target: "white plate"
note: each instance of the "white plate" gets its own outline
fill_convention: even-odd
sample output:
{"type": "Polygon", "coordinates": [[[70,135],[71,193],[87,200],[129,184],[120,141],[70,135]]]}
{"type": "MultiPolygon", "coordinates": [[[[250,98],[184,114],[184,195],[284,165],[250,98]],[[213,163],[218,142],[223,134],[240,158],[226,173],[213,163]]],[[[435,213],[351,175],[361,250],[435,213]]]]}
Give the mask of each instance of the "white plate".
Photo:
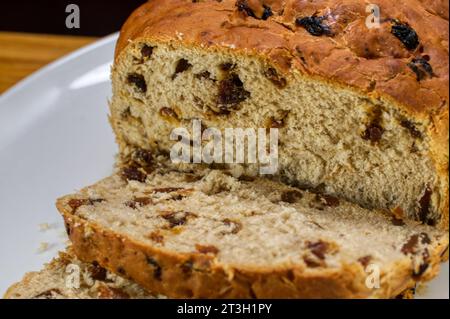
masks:
{"type": "MultiPolygon", "coordinates": [[[[10,284],[21,279],[25,272],[40,269],[43,263],[49,261],[60,249],[64,249],[66,239],[62,220],[54,206],[55,198],[90,184],[111,173],[116,149],[114,138],[107,119],[108,110],[107,103],[111,91],[109,77],[117,33],[82,49],[42,69],[17,85],[0,97],[0,295],[4,292],[10,284]],[[40,243],[49,243],[49,249],[43,252],[39,252],[40,243]],[[50,228],[46,230],[40,229],[39,224],[49,223],[50,228]]],[[[419,296],[427,298],[449,298],[449,271],[448,263],[443,267],[441,275],[426,287],[419,296]]]]}

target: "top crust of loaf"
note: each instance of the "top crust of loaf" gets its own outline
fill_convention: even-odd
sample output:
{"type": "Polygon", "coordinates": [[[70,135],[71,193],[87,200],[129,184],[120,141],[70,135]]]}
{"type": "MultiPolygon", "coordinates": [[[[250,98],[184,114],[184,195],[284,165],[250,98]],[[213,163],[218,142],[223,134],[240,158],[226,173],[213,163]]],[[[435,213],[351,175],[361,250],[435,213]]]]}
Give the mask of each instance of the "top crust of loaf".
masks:
{"type": "Polygon", "coordinates": [[[436,121],[442,118],[436,114],[448,113],[448,26],[448,1],[433,1],[431,7],[428,0],[413,0],[403,1],[381,0],[376,2],[380,9],[381,27],[369,29],[365,23],[370,13],[366,12],[367,2],[362,0],[340,1],[327,0],[310,2],[294,0],[225,0],[221,1],[211,0],[194,1],[190,0],[153,0],[143,5],[132,14],[122,29],[116,50],[116,59],[130,42],[143,38],[162,41],[172,41],[189,45],[221,50],[230,49],[249,54],[256,54],[266,59],[282,71],[312,76],[360,90],[375,98],[386,98],[419,119],[428,119],[431,114],[436,121]],[[392,30],[394,25],[400,25],[417,34],[418,40],[412,44],[397,37],[392,30]],[[432,68],[432,73],[426,74],[419,80],[413,65],[418,58],[425,58],[432,68]],[[316,17],[315,22],[323,32],[306,31],[313,22],[300,23],[298,19],[316,17]],[[262,17],[263,8],[270,8],[271,16],[262,17]]]}

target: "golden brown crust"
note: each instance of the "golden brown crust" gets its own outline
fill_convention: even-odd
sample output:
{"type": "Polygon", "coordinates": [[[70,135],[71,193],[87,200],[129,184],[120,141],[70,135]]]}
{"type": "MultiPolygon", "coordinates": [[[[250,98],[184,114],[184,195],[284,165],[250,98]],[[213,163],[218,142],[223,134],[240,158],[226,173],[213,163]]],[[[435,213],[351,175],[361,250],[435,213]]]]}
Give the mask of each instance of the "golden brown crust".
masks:
{"type": "Polygon", "coordinates": [[[301,75],[333,85],[356,90],[375,100],[386,101],[415,122],[422,122],[429,139],[430,157],[434,163],[438,180],[433,191],[433,202],[442,218],[437,225],[445,230],[449,228],[448,165],[449,160],[448,91],[448,38],[448,1],[410,0],[401,2],[389,0],[378,1],[381,17],[381,27],[369,29],[366,25],[367,11],[367,2],[362,0],[340,1],[323,0],[314,2],[295,0],[225,0],[221,1],[211,0],[196,1],[188,0],[154,0],[143,5],[133,13],[123,27],[116,49],[116,59],[126,52],[125,48],[133,41],[144,39],[155,42],[163,42],[217,51],[231,50],[239,54],[255,56],[294,76],[301,75]],[[329,29],[323,35],[313,35],[303,26],[296,23],[296,19],[315,16],[325,18],[321,23],[329,29]],[[398,23],[412,28],[418,37],[418,44],[411,48],[392,33],[392,27],[398,23]],[[432,69],[431,73],[424,72],[423,65],[416,64],[420,71],[414,71],[413,60],[419,58],[427,60],[432,69]],[[272,15],[263,20],[264,8],[270,8],[272,15]],[[422,74],[419,81],[417,72],[422,74]]]}
{"type": "Polygon", "coordinates": [[[116,58],[131,41],[142,38],[176,41],[195,46],[214,48],[229,48],[263,56],[289,71],[299,71],[304,74],[317,76],[360,89],[370,95],[383,94],[391,97],[412,113],[431,114],[448,107],[448,21],[442,17],[448,9],[448,4],[435,2],[430,8],[428,1],[409,0],[400,2],[389,0],[377,1],[381,15],[381,27],[368,29],[365,23],[368,14],[366,10],[367,2],[362,0],[340,1],[259,0],[244,1],[255,15],[265,6],[270,7],[273,14],[267,20],[251,17],[244,11],[240,11],[236,5],[236,0],[224,0],[220,2],[215,0],[196,1],[186,0],[157,0],[148,2],[135,11],[124,25],[116,50],[116,58]],[[419,44],[413,49],[409,49],[392,33],[393,19],[409,24],[418,36],[419,44]],[[315,36],[294,22],[298,18],[309,17],[314,15],[327,17],[323,24],[329,26],[330,34],[315,36]],[[418,81],[415,73],[408,65],[413,58],[428,56],[434,74],[418,81]]]}
{"type": "Polygon", "coordinates": [[[156,296],[147,292],[136,284],[109,273],[104,269],[95,264],[91,264],[83,263],[76,258],[70,245],[64,252],[59,252],[58,256],[48,263],[39,271],[26,273],[22,280],[9,287],[3,298],[8,299],[145,299],[164,298],[164,296],[156,296]],[[78,276],[78,281],[72,276],[78,276]]]}
{"type": "Polygon", "coordinates": [[[148,290],[175,298],[393,298],[403,291],[416,285],[416,280],[424,281],[429,280],[436,276],[439,270],[443,245],[449,244],[443,239],[443,243],[437,243],[430,255],[429,269],[422,278],[413,280],[411,266],[409,259],[404,259],[391,266],[391,272],[381,274],[381,289],[370,289],[365,286],[367,275],[359,263],[344,265],[338,269],[321,269],[317,271],[307,271],[299,266],[293,266],[281,268],[250,268],[225,266],[215,262],[214,257],[196,253],[179,253],[143,244],[72,214],[65,204],[66,197],[57,201],[57,208],[63,215],[75,253],[80,260],[87,262],[97,262],[103,267],[121,276],[130,278],[148,290]]]}

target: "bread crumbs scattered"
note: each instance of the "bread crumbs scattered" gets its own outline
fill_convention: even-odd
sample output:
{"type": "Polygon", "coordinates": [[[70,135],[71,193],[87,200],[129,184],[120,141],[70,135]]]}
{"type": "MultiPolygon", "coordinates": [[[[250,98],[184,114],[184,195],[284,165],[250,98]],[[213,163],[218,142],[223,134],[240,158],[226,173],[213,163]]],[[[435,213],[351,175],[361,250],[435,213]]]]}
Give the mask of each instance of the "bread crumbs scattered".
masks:
{"type": "Polygon", "coordinates": [[[51,229],[51,225],[48,223],[41,223],[43,224],[39,224],[39,230],[42,232],[44,232],[50,229],[51,229]]]}
{"type": "Polygon", "coordinates": [[[43,253],[49,250],[50,244],[47,242],[41,242],[38,249],[38,253],[43,253]]]}

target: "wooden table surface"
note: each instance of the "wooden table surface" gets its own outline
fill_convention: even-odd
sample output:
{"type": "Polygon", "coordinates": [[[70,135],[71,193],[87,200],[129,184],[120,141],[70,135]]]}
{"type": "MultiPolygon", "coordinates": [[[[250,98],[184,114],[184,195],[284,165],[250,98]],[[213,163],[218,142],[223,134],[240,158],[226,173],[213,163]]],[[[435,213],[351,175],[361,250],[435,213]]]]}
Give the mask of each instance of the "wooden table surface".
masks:
{"type": "Polygon", "coordinates": [[[12,86],[19,81],[45,65],[71,52],[96,40],[98,38],[90,37],[69,36],[49,35],[22,33],[0,32],[0,94],[12,86]]]}

